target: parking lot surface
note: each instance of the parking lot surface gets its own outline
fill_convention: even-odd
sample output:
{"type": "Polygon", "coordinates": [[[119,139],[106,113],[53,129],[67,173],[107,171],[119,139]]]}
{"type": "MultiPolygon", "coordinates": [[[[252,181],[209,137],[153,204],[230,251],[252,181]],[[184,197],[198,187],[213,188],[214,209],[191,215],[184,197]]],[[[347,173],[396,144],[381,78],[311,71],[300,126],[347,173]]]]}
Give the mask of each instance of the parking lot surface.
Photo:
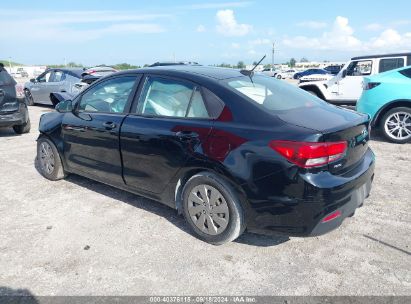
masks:
{"type": "Polygon", "coordinates": [[[35,295],[273,295],[411,295],[411,144],[397,145],[388,143],[377,137],[371,143],[377,159],[375,177],[372,191],[364,206],[358,209],[354,217],[347,219],[340,228],[324,236],[311,238],[287,238],[246,233],[237,241],[221,246],[213,246],[198,240],[191,235],[182,217],[173,210],[161,204],[73,174],[60,182],[50,182],[39,174],[35,167],[37,128],[40,115],[53,109],[45,107],[30,107],[32,132],[18,137],[12,130],[0,129],[0,286],[15,289],[26,289],[35,295]]]}

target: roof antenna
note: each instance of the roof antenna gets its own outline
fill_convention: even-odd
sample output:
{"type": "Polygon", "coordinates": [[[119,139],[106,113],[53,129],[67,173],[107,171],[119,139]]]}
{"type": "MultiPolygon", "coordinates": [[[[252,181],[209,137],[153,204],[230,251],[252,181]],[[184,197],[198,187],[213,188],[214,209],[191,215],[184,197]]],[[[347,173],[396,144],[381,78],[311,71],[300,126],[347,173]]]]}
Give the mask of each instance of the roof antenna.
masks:
{"type": "Polygon", "coordinates": [[[245,70],[245,69],[240,71],[240,73],[246,76],[249,76],[250,78],[254,75],[254,71],[257,66],[266,58],[266,55],[264,55],[258,63],[250,70],[245,70]]]}

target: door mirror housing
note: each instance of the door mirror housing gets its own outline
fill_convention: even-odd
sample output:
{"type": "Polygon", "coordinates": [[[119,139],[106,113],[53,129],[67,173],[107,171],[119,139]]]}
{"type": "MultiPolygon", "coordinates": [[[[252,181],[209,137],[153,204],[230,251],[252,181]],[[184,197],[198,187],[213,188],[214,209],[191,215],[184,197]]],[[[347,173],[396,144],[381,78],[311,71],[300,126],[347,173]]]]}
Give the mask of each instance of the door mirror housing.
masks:
{"type": "Polygon", "coordinates": [[[347,75],[347,70],[346,69],[342,71],[342,78],[345,78],[347,75]]]}
{"type": "Polygon", "coordinates": [[[33,78],[29,80],[31,81],[29,82],[35,83],[37,81],[35,80],[37,79],[33,78]]]}
{"type": "Polygon", "coordinates": [[[57,104],[55,108],[57,112],[63,113],[70,112],[74,109],[73,108],[72,100],[63,100],[57,104]]]}

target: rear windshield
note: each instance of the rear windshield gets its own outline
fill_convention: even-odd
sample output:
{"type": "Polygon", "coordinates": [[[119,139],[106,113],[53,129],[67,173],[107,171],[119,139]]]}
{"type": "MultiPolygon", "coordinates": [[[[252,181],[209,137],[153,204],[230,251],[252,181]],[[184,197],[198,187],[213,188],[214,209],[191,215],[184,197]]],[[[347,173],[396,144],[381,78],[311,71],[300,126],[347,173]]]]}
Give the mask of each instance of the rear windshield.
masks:
{"type": "Polygon", "coordinates": [[[306,108],[324,105],[322,100],[305,91],[282,80],[278,80],[271,77],[267,77],[255,75],[251,78],[245,77],[225,80],[228,86],[234,89],[244,96],[268,110],[276,112],[277,111],[284,111],[302,108],[306,108]]]}
{"type": "Polygon", "coordinates": [[[5,69],[0,68],[0,85],[14,85],[17,83],[14,80],[8,73],[5,69]]]}

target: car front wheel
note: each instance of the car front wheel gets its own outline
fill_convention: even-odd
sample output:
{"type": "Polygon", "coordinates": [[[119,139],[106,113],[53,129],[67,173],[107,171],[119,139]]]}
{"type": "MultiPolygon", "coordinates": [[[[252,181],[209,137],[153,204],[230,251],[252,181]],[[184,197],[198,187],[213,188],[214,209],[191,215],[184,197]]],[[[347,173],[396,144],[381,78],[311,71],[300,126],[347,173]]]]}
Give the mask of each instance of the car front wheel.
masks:
{"type": "Polygon", "coordinates": [[[386,113],[382,119],[382,130],[385,137],[390,141],[396,143],[402,144],[407,142],[411,140],[411,108],[405,107],[398,107],[390,110],[386,113]]]}
{"type": "Polygon", "coordinates": [[[37,142],[37,160],[40,172],[43,176],[50,180],[56,181],[61,179],[65,177],[66,175],[64,171],[60,157],[56,147],[55,147],[54,143],[45,137],[40,137],[37,142]]]}
{"type": "Polygon", "coordinates": [[[278,78],[276,79],[282,79],[282,76],[280,75],[275,76],[278,78]]]}
{"type": "Polygon", "coordinates": [[[232,241],[241,235],[245,229],[244,216],[242,207],[234,189],[225,181],[213,173],[203,172],[195,175],[188,180],[183,189],[183,213],[185,218],[191,229],[198,238],[209,243],[216,245],[220,245],[232,241]]]}

